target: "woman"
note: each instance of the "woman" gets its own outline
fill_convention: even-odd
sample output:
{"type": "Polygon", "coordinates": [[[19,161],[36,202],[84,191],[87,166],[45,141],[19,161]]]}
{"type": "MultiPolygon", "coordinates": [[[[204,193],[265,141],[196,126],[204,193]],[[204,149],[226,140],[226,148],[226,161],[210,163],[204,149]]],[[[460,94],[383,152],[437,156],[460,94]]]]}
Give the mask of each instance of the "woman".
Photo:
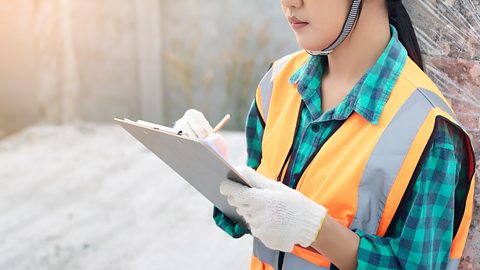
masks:
{"type": "MultiPolygon", "coordinates": [[[[222,181],[221,192],[245,219],[249,229],[234,223],[215,207],[214,217],[217,224],[234,238],[250,232],[254,237],[251,269],[431,269],[456,269],[463,250],[471,218],[473,200],[474,158],[470,140],[442,94],[424,72],[421,55],[409,17],[401,1],[369,0],[281,0],[281,7],[303,50],[275,61],[259,85],[247,119],[246,133],[247,137],[248,167],[237,168],[251,187],[246,187],[229,180],[222,181]]],[[[200,112],[189,110],[175,127],[197,137],[206,137],[212,134],[211,127],[200,112]]],[[[223,139],[218,135],[207,137],[221,146],[223,139]]]]}

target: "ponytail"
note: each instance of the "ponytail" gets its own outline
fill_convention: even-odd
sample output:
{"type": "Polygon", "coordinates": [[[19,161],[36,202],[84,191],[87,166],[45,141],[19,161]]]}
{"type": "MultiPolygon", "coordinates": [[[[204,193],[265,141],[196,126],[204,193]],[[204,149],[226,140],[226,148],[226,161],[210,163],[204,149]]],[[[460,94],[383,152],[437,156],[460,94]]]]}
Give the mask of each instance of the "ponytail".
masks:
{"type": "Polygon", "coordinates": [[[410,17],[401,0],[386,0],[387,7],[390,24],[392,24],[397,30],[399,39],[406,49],[410,58],[424,71],[423,61],[419,45],[417,39],[410,17]]]}

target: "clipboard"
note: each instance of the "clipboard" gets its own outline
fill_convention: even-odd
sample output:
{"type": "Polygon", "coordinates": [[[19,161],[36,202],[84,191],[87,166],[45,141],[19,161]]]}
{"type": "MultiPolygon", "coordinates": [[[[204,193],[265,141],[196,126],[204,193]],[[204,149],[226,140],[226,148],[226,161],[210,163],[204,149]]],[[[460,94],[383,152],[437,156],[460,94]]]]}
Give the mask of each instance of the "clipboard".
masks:
{"type": "Polygon", "coordinates": [[[221,194],[219,190],[220,183],[227,178],[244,185],[249,186],[242,178],[242,177],[217,151],[204,140],[195,138],[191,138],[176,131],[171,128],[140,120],[134,121],[127,119],[120,119],[114,118],[122,127],[158,157],[218,208],[228,217],[233,221],[246,227],[247,223],[236,211],[234,207],[228,204],[227,197],[221,194]]]}

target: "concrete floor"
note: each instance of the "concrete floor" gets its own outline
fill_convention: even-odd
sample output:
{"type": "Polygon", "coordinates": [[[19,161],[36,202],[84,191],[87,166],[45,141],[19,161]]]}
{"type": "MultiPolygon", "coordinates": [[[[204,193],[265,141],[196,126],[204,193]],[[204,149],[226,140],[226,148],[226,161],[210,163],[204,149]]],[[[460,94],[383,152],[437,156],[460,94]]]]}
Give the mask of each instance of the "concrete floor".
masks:
{"type": "MultiPolygon", "coordinates": [[[[252,240],[249,235],[235,241],[215,226],[212,217],[212,205],[156,157],[147,150],[120,127],[113,125],[84,124],[80,126],[35,126],[0,141],[0,269],[37,269],[90,269],[248,269],[252,240]]],[[[230,153],[236,153],[230,160],[237,165],[245,162],[243,133],[224,132],[224,135],[231,146],[230,153]]]]}

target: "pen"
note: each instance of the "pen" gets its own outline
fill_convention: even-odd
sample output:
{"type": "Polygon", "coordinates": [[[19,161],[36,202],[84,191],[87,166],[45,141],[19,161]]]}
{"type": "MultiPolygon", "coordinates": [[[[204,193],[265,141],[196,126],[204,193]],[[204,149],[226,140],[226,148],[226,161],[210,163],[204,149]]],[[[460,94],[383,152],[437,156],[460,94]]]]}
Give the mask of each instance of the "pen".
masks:
{"type": "Polygon", "coordinates": [[[213,132],[215,133],[219,131],[228,121],[229,119],[230,121],[231,116],[232,115],[228,114],[214,127],[213,132]]]}

